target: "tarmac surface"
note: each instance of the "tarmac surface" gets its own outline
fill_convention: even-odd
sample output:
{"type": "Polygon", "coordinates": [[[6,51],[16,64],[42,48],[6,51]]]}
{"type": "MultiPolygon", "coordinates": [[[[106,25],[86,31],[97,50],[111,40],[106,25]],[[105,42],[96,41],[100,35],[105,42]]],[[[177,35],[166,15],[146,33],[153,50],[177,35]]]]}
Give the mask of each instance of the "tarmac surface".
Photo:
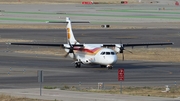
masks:
{"type": "MultiPolygon", "coordinates": [[[[84,88],[97,88],[98,82],[103,82],[106,89],[110,88],[114,85],[117,86],[121,83],[117,79],[117,71],[120,67],[125,69],[125,81],[123,82],[123,86],[138,86],[143,87],[147,86],[156,87],[165,87],[165,85],[173,86],[175,85],[179,85],[180,81],[179,77],[180,77],[179,71],[180,63],[149,62],[143,61],[132,61],[128,60],[124,61],[119,60],[112,70],[108,70],[105,68],[100,68],[100,66],[89,66],[83,65],[82,68],[74,68],[73,61],[69,58],[65,58],[53,55],[27,54],[16,53],[13,51],[22,50],[30,50],[32,51],[42,49],[40,50],[44,50],[52,47],[45,47],[17,46],[10,46],[4,43],[6,42],[1,42],[0,60],[1,68],[0,74],[1,78],[0,79],[1,83],[0,84],[1,92],[11,93],[13,96],[17,92],[22,96],[26,96],[26,97],[39,94],[38,90],[39,84],[37,78],[37,70],[44,70],[44,81],[43,86],[49,86],[62,87],[66,85],[70,87],[74,86],[84,88]]],[[[179,48],[180,46],[178,42],[179,37],[178,36],[179,29],[157,29],[125,30],[112,30],[102,29],[100,30],[74,30],[75,37],[83,43],[118,43],[120,39],[125,43],[134,43],[157,42],[167,42],[167,40],[172,41],[176,44],[172,46],[155,46],[158,47],[170,47],[179,48]]],[[[7,29],[1,30],[1,39],[30,40],[37,43],[66,43],[64,38],[66,37],[64,30],[29,30],[7,29]]],[[[57,97],[57,99],[63,98],[63,101],[68,101],[70,100],[65,98],[71,98],[71,101],[79,101],[71,97],[65,97],[59,96],[64,91],[58,90],[57,93],[52,90],[44,90],[46,95],[41,98],[45,98],[47,97],[50,99],[52,96],[52,100],[57,97]]],[[[101,99],[94,97],[89,99],[92,93],[87,93],[83,96],[89,97],[84,100],[88,100],[107,101],[101,96],[106,96],[106,94],[99,94],[101,99]]],[[[125,95],[113,95],[109,94],[109,96],[113,96],[111,101],[123,98],[126,101],[131,98],[131,96],[125,95]]],[[[150,98],[149,101],[165,101],[166,98],[150,98]]],[[[77,97],[80,92],[70,92],[66,91],[70,94],[74,94],[72,95],[77,97]]],[[[137,101],[145,97],[138,97],[137,101]]],[[[167,101],[174,100],[176,99],[167,99],[167,101]]],[[[97,95],[96,93],[92,95],[97,95]]],[[[36,98],[37,96],[32,97],[36,98]]],[[[52,48],[56,50],[58,49],[52,48]]]]}

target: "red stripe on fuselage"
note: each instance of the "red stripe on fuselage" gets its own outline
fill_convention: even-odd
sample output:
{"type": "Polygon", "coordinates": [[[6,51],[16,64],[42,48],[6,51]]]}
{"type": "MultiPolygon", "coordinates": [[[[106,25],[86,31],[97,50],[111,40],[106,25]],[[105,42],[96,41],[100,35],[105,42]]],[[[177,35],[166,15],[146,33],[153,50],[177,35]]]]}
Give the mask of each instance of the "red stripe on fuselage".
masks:
{"type": "Polygon", "coordinates": [[[95,54],[101,50],[103,48],[98,48],[90,49],[82,48],[78,48],[74,47],[74,49],[78,51],[83,52],[86,54],[95,54]]]}

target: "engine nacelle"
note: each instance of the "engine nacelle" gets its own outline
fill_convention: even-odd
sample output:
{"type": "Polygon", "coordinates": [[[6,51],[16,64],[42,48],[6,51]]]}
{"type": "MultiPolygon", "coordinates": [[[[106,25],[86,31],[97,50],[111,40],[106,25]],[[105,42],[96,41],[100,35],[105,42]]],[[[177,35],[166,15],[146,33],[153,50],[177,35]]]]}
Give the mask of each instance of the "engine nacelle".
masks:
{"type": "Polygon", "coordinates": [[[121,48],[120,44],[115,44],[115,46],[114,50],[118,53],[120,52],[120,46],[121,48]]]}

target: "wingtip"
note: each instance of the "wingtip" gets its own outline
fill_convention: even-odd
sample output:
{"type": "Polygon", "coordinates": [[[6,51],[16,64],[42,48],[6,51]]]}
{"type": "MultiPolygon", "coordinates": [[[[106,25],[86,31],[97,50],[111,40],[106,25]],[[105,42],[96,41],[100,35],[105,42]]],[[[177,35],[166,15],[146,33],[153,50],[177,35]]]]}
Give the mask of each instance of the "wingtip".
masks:
{"type": "Polygon", "coordinates": [[[6,43],[7,45],[11,45],[11,43],[6,43]]]}

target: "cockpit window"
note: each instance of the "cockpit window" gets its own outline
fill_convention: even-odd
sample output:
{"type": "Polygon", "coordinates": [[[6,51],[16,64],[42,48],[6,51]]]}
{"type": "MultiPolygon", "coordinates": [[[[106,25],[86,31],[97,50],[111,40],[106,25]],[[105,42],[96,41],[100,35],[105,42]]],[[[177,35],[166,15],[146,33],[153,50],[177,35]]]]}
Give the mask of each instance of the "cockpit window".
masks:
{"type": "Polygon", "coordinates": [[[99,54],[104,55],[115,55],[115,52],[102,52],[99,54]]]}
{"type": "Polygon", "coordinates": [[[110,52],[106,52],[106,55],[110,55],[110,52]]]}
{"type": "Polygon", "coordinates": [[[105,55],[105,52],[101,52],[101,55],[105,55]]]}
{"type": "Polygon", "coordinates": [[[113,52],[111,52],[111,55],[115,55],[115,53],[113,52]]]}

